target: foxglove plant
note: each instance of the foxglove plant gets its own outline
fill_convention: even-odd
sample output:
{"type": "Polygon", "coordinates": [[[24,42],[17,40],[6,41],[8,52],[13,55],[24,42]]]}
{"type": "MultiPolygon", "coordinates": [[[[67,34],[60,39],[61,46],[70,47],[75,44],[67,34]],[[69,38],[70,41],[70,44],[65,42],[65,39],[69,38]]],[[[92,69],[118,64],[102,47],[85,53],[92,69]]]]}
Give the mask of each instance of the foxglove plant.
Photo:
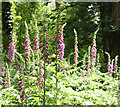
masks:
{"type": "Polygon", "coordinates": [[[44,74],[43,69],[43,61],[41,61],[41,71],[39,75],[37,75],[37,78],[36,85],[39,85],[42,90],[43,84],[43,80],[44,82],[43,76],[43,72],[44,74]]]}
{"type": "Polygon", "coordinates": [[[97,29],[94,34],[93,43],[93,45],[91,49],[91,55],[90,62],[91,70],[94,71],[95,71],[95,68],[97,68],[97,70],[100,69],[99,56],[98,54],[98,61],[97,58],[97,54],[96,41],[96,35],[99,30],[100,29],[97,29]],[[98,66],[97,64],[98,62],[98,66]]]}
{"type": "MultiPolygon", "coordinates": [[[[46,61],[49,65],[49,62],[48,57],[50,56],[49,51],[48,43],[49,45],[49,43],[45,38],[46,42],[46,50],[47,52],[46,61]]],[[[47,35],[46,37],[49,41],[50,38],[48,32],[49,31],[47,26],[46,31],[47,31],[46,33],[47,35]]]]}
{"type": "Polygon", "coordinates": [[[117,66],[118,68],[117,64],[118,58],[118,54],[115,58],[114,69],[115,74],[117,71],[117,66]]]}
{"type": "Polygon", "coordinates": [[[34,40],[34,48],[35,54],[39,48],[38,39],[39,41],[38,36],[38,30],[37,23],[37,19],[35,22],[36,32],[34,40]]]}
{"type": "Polygon", "coordinates": [[[78,45],[77,37],[77,33],[75,29],[74,28],[75,38],[75,47],[74,48],[75,50],[74,54],[75,52],[74,57],[74,63],[75,61],[74,66],[75,64],[77,68],[78,60],[78,50],[77,43],[78,45]]]}
{"type": "Polygon", "coordinates": [[[31,44],[29,37],[29,35],[26,35],[25,38],[25,45],[26,53],[26,57],[29,58],[30,50],[30,42],[31,44]]]}
{"type": "Polygon", "coordinates": [[[25,91],[22,91],[22,94],[20,96],[22,102],[24,99],[25,91]]]}
{"type": "Polygon", "coordinates": [[[108,61],[107,65],[108,69],[108,72],[110,72],[110,65],[111,61],[109,53],[105,52],[108,56],[108,61]]]}
{"type": "Polygon", "coordinates": [[[104,52],[108,55],[108,61],[107,65],[108,71],[110,74],[111,75],[114,73],[112,72],[116,73],[117,71],[117,67],[118,55],[117,55],[114,60],[113,58],[111,62],[110,55],[108,52],[104,52]]]}
{"type": "Polygon", "coordinates": [[[0,82],[3,83],[2,77],[0,77],[0,82]]]}
{"type": "Polygon", "coordinates": [[[9,39],[10,44],[9,42],[8,53],[8,57],[11,62],[14,61],[15,57],[15,46],[14,33],[12,36],[11,43],[9,39]]]}
{"type": "Polygon", "coordinates": [[[38,42],[37,44],[38,39],[38,35],[35,35],[34,44],[34,48],[35,54],[37,52],[38,48],[38,42]]]}
{"type": "MultiPolygon", "coordinates": [[[[57,27],[60,28],[57,30],[59,30],[57,38],[58,38],[59,42],[58,46],[57,44],[58,54],[60,58],[59,60],[61,61],[65,59],[63,58],[64,56],[64,49],[65,47],[63,34],[63,30],[62,30],[66,24],[66,22],[61,28],[61,24],[57,27]]],[[[61,68],[61,65],[59,63],[58,68],[61,68]]],[[[60,22],[61,23],[61,19],[60,22]]]]}
{"type": "Polygon", "coordinates": [[[29,37],[27,24],[25,20],[26,31],[25,40],[24,44],[25,43],[26,56],[28,58],[29,58],[30,50],[30,44],[31,42],[29,37]]]}
{"type": "Polygon", "coordinates": [[[4,76],[4,73],[5,67],[2,67],[2,76],[4,76]]]}
{"type": "Polygon", "coordinates": [[[96,56],[97,52],[96,45],[96,35],[94,35],[93,41],[93,45],[91,49],[91,61],[90,59],[91,63],[91,66],[94,67],[96,62],[96,56]]]}
{"type": "Polygon", "coordinates": [[[10,78],[9,71],[7,71],[5,83],[5,87],[6,85],[5,89],[9,88],[7,87],[11,85],[10,82],[10,78]]]}
{"type": "MultiPolygon", "coordinates": [[[[42,47],[41,55],[42,53],[42,57],[39,59],[43,60],[43,56],[45,55],[46,62],[49,64],[49,60],[48,60],[50,55],[49,52],[49,46],[48,48],[49,42],[48,41],[50,38],[48,32],[49,31],[47,27],[46,30],[47,31],[46,34],[46,39],[45,37],[43,42],[42,40],[38,43],[42,45],[40,46],[39,47],[40,50],[42,47]]],[[[42,36],[41,37],[42,39],[42,36]]]]}
{"type": "Polygon", "coordinates": [[[20,95],[21,101],[23,101],[25,97],[24,98],[25,92],[24,90],[23,92],[24,88],[23,90],[24,85],[23,72],[21,71],[24,71],[25,67],[26,69],[25,65],[25,63],[23,68],[21,65],[22,69],[22,70],[19,70],[19,83],[18,84],[19,92],[23,94],[20,95]]]}
{"type": "Polygon", "coordinates": [[[99,52],[97,55],[97,70],[99,71],[101,67],[101,65],[99,61],[99,52]]]}
{"type": "Polygon", "coordinates": [[[90,45],[88,48],[88,52],[84,55],[84,61],[83,62],[84,68],[86,71],[84,74],[87,76],[91,74],[91,71],[97,71],[95,70],[99,71],[101,66],[100,67],[99,56],[99,52],[97,55],[96,42],[96,35],[99,29],[96,29],[98,30],[94,33],[93,44],[92,49],[90,45]],[[86,59],[86,57],[88,61],[86,62],[88,63],[85,63],[86,59]]]}
{"type": "Polygon", "coordinates": [[[111,64],[110,67],[111,68],[110,71],[110,75],[114,74],[113,73],[113,67],[114,59],[113,59],[111,64]]]}

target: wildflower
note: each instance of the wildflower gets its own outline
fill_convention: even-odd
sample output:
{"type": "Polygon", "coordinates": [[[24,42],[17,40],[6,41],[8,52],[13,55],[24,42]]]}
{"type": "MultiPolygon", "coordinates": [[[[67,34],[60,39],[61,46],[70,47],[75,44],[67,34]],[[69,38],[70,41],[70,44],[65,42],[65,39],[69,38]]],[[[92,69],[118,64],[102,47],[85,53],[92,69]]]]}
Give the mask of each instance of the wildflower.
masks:
{"type": "Polygon", "coordinates": [[[26,55],[28,59],[30,52],[30,42],[31,44],[29,37],[27,36],[25,36],[25,43],[26,55]]]}
{"type": "Polygon", "coordinates": [[[55,38],[55,36],[53,36],[52,39],[53,41],[55,38]]]}
{"type": "Polygon", "coordinates": [[[93,47],[91,49],[91,65],[94,66],[95,64],[96,56],[97,50],[95,46],[93,44],[93,47]],[[93,64],[93,62],[94,62],[94,63],[93,64]]]}
{"type": "Polygon", "coordinates": [[[4,76],[4,73],[5,67],[2,67],[2,76],[4,76]]]}
{"type": "Polygon", "coordinates": [[[9,44],[8,50],[9,48],[8,53],[8,57],[11,62],[14,61],[15,55],[15,45],[14,36],[13,34],[11,42],[9,44]]]}
{"type": "Polygon", "coordinates": [[[3,83],[2,79],[1,82],[2,83],[3,83]]]}
{"type": "Polygon", "coordinates": [[[59,63],[58,68],[61,68],[61,65],[59,63]]]}
{"type": "Polygon", "coordinates": [[[27,74],[27,72],[24,73],[27,74]]]}
{"type": "Polygon", "coordinates": [[[116,62],[115,60],[114,69],[115,74],[116,72],[116,62]]]}
{"type": "MultiPolygon", "coordinates": [[[[64,60],[63,55],[64,57],[64,48],[65,48],[64,44],[64,40],[61,28],[59,27],[60,28],[59,31],[58,35],[59,37],[58,36],[59,44],[58,46],[57,44],[58,52],[59,57],[60,55],[60,60],[64,60]]],[[[59,67],[60,67],[60,66],[59,65],[59,67]]]]}
{"type": "Polygon", "coordinates": [[[16,70],[19,70],[19,67],[17,63],[16,66],[16,70]]]}
{"type": "Polygon", "coordinates": [[[22,91],[22,95],[20,97],[22,102],[24,99],[25,91],[22,91]]]}
{"type": "Polygon", "coordinates": [[[73,53],[75,53],[74,56],[74,61],[75,63],[73,64],[77,66],[78,62],[78,50],[77,43],[78,45],[77,37],[77,33],[75,29],[74,28],[75,38],[75,47],[74,45],[75,49],[74,47],[75,52],[73,53]]]}
{"type": "MultiPolygon", "coordinates": [[[[34,44],[34,49],[35,53],[36,53],[38,49],[38,45],[37,41],[38,39],[38,35],[35,35],[34,44]]],[[[39,41],[39,43],[40,43],[40,42],[39,41]]]]}

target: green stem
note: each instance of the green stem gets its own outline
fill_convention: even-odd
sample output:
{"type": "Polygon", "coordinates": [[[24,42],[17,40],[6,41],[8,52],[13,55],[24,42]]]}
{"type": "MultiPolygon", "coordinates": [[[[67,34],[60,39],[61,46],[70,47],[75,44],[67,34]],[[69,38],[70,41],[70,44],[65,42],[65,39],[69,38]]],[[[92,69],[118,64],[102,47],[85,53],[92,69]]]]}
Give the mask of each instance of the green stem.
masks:
{"type": "MultiPolygon", "coordinates": [[[[57,58],[57,45],[56,48],[56,102],[55,102],[57,106],[57,94],[58,82],[57,74],[58,72],[58,65],[57,61],[58,63],[57,58]]],[[[58,30],[58,22],[59,14],[58,12],[57,23],[57,35],[59,31],[58,30]]],[[[58,35],[57,36],[58,38],[58,35]]],[[[56,39],[57,39],[57,38],[56,37],[56,39]]],[[[57,42],[58,44],[58,41],[57,42]]]]}
{"type": "MultiPolygon", "coordinates": [[[[46,75],[45,64],[46,61],[45,56],[46,56],[45,51],[45,47],[42,47],[44,48],[43,56],[44,60],[44,76],[43,74],[44,78],[44,95],[43,100],[44,100],[43,104],[44,106],[46,101],[45,100],[45,91],[46,93],[45,86],[45,73],[46,75]]],[[[44,39],[44,46],[45,46],[45,38],[44,39]]],[[[45,32],[45,28],[44,26],[44,30],[45,32]]],[[[44,36],[45,37],[45,33],[44,36]]]]}
{"type": "MultiPolygon", "coordinates": [[[[57,69],[59,67],[57,66],[57,54],[56,54],[56,90],[57,90],[58,85],[57,84],[58,83],[58,79],[57,79],[57,71],[59,70],[57,69]]],[[[57,105],[57,91],[56,91],[56,105],[57,105]]],[[[57,53],[57,52],[56,52],[57,53]]]]}
{"type": "Polygon", "coordinates": [[[45,72],[46,74],[45,69],[45,61],[44,64],[44,104],[42,105],[45,105],[45,90],[46,92],[45,87],[45,72]]]}

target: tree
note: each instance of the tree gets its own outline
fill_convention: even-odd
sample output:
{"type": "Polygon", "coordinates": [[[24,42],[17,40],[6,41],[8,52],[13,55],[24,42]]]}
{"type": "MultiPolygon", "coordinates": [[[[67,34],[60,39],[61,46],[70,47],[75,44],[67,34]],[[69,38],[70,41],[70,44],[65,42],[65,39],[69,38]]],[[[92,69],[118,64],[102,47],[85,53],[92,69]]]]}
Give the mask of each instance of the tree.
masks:
{"type": "MultiPolygon", "coordinates": [[[[120,2],[115,2],[113,3],[99,3],[100,7],[100,14],[101,24],[102,32],[103,44],[103,48],[104,52],[106,51],[110,53],[112,59],[113,58],[117,55],[120,55],[120,49],[119,51],[120,41],[119,43],[120,37],[120,19],[119,21],[120,15],[120,2]]],[[[107,62],[107,57],[105,54],[105,56],[107,62]]],[[[120,64],[120,59],[119,62],[120,64]]]]}

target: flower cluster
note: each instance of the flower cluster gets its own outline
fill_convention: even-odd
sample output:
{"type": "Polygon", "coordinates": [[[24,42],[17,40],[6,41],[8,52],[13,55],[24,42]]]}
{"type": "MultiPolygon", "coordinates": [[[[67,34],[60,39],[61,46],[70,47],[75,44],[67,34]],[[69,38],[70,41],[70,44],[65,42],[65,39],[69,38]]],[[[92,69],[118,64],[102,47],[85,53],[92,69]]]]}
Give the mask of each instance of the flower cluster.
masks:
{"type": "Polygon", "coordinates": [[[40,88],[42,89],[44,79],[43,81],[43,61],[41,61],[41,71],[39,77],[37,74],[36,78],[37,77],[36,85],[42,86],[40,88]]]}
{"type": "Polygon", "coordinates": [[[118,55],[117,55],[114,60],[113,58],[111,62],[110,54],[108,52],[104,52],[108,55],[108,61],[107,65],[108,71],[110,74],[111,75],[114,73],[112,72],[116,73],[117,71],[117,67],[118,55]]]}
{"type": "Polygon", "coordinates": [[[5,82],[5,86],[6,85],[5,89],[9,87],[6,87],[11,85],[10,82],[10,78],[11,80],[9,73],[9,72],[8,70],[5,82]]]}
{"type": "MultiPolygon", "coordinates": [[[[22,102],[24,99],[25,91],[23,91],[22,91],[22,85],[23,87],[23,82],[21,74],[19,77],[18,89],[19,87],[19,92],[21,92],[21,90],[22,92],[22,94],[20,96],[22,102]]],[[[22,71],[19,72],[22,73],[22,71]]]]}
{"type": "Polygon", "coordinates": [[[22,91],[22,94],[20,96],[22,102],[24,99],[25,91],[22,91]]]}
{"type": "MultiPolygon", "coordinates": [[[[22,88],[23,83],[22,85],[23,81],[24,80],[19,80],[20,82],[18,84],[19,88],[19,92],[21,92],[22,88]]],[[[20,77],[21,77],[21,76],[20,75],[20,77]]]]}
{"type": "Polygon", "coordinates": [[[2,67],[2,76],[4,76],[4,73],[5,67],[2,67]]]}
{"type": "Polygon", "coordinates": [[[0,78],[0,82],[3,83],[2,78],[1,76],[0,78]]]}
{"type": "Polygon", "coordinates": [[[25,35],[25,46],[27,59],[29,57],[30,51],[30,42],[31,44],[30,39],[28,34],[26,37],[25,35]]]}
{"type": "Polygon", "coordinates": [[[35,35],[34,44],[34,48],[35,54],[39,48],[38,47],[38,41],[37,43],[38,39],[38,35],[35,35]]]}
{"type": "Polygon", "coordinates": [[[0,76],[0,82],[3,83],[3,79],[2,81],[3,78],[2,77],[4,76],[5,66],[4,68],[4,63],[3,61],[2,73],[1,77],[2,76],[1,78],[0,76]]]}
{"type": "MultiPolygon", "coordinates": [[[[46,41],[46,49],[47,53],[46,62],[49,64],[48,56],[50,56],[49,51],[49,47],[48,46],[49,42],[46,41]]],[[[46,28],[47,32],[46,31],[47,37],[45,38],[50,39],[48,33],[49,29],[48,31],[48,28],[46,28]]]]}
{"type": "Polygon", "coordinates": [[[77,37],[77,33],[75,29],[74,28],[75,38],[75,49],[74,47],[75,51],[74,54],[75,52],[74,57],[75,64],[73,65],[77,65],[78,63],[78,50],[77,43],[78,45],[77,37]]]}
{"type": "Polygon", "coordinates": [[[97,70],[99,71],[101,67],[101,65],[99,61],[99,52],[97,55],[97,70]]]}
{"type": "Polygon", "coordinates": [[[58,54],[61,58],[61,60],[64,60],[63,55],[64,57],[64,50],[65,46],[64,45],[64,41],[63,34],[60,32],[63,30],[59,29],[60,33],[59,38],[58,36],[59,41],[58,50],[59,51],[58,54]],[[61,34],[61,38],[60,36],[61,34]]]}
{"type": "Polygon", "coordinates": [[[91,49],[91,46],[89,46],[88,51],[84,56],[84,68],[86,72],[85,75],[87,74],[88,75],[92,74],[91,73],[91,71],[99,71],[101,66],[99,60],[99,52],[97,55],[96,41],[96,35],[98,31],[99,30],[97,30],[94,35],[92,47],[91,49]],[[87,60],[87,64],[85,61],[87,57],[88,62],[87,60]]]}
{"type": "MultiPolygon", "coordinates": [[[[47,27],[46,29],[47,33],[46,34],[46,39],[43,40],[45,41],[42,41],[38,42],[42,45],[39,47],[39,49],[42,48],[41,55],[42,53],[42,57],[40,58],[42,61],[44,54],[46,57],[45,56],[46,60],[46,61],[49,65],[49,62],[48,57],[50,56],[49,51],[49,47],[48,46],[49,42],[46,40],[50,39],[49,34],[48,36],[48,31],[49,31],[47,27]],[[46,54],[48,55],[45,55],[44,50],[46,50],[46,54]]],[[[42,36],[41,37],[42,39],[42,36]]]]}
{"type": "Polygon", "coordinates": [[[94,37],[93,44],[93,45],[91,49],[91,58],[90,62],[91,60],[91,65],[92,67],[95,66],[96,58],[97,51],[96,46],[96,41],[94,37]]]}
{"type": "Polygon", "coordinates": [[[9,39],[9,43],[10,42],[9,44],[8,51],[8,57],[11,62],[14,61],[15,55],[15,45],[14,36],[12,36],[12,38],[11,43],[9,39]]]}
{"type": "MultiPolygon", "coordinates": [[[[65,46],[64,43],[64,39],[61,27],[61,24],[57,27],[59,28],[58,36],[59,44],[57,46],[58,52],[59,58],[60,56],[60,61],[65,59],[63,57],[64,55],[64,50],[65,46]]],[[[60,68],[61,67],[60,63],[58,67],[60,68]]],[[[54,39],[56,37],[51,38],[54,39]]],[[[61,23],[61,19],[60,22],[61,23]]]]}

